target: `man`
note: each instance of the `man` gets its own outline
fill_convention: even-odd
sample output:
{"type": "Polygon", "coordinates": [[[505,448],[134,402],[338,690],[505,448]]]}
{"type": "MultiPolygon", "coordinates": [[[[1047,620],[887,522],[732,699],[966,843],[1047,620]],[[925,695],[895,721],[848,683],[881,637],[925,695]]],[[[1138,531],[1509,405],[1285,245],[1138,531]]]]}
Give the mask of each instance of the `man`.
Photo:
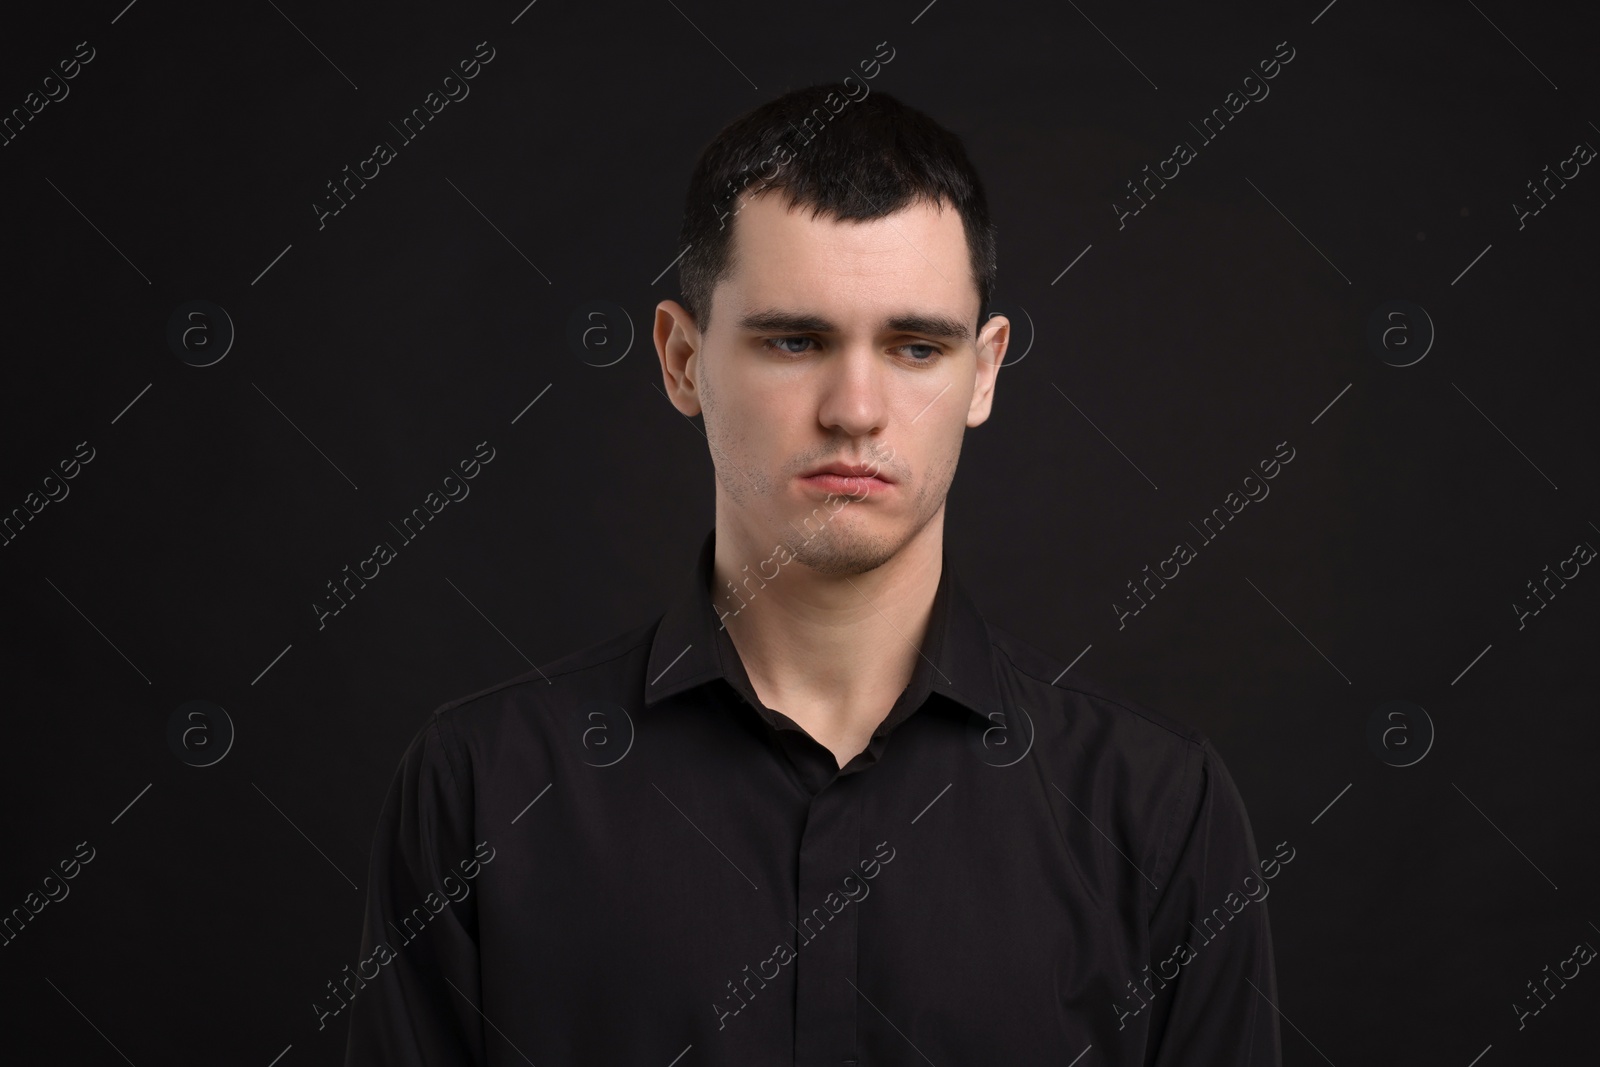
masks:
{"type": "Polygon", "coordinates": [[[943,515],[964,432],[988,419],[1010,324],[985,314],[994,275],[994,233],[979,180],[955,136],[891,97],[822,86],[795,91],[734,122],[703,153],[693,175],[683,229],[682,300],[659,304],[653,333],[668,398],[685,416],[701,415],[715,473],[715,521],[679,599],[656,621],[439,709],[416,736],[397,773],[375,835],[361,964],[318,1019],[351,1008],[347,1064],[868,1065],[1280,1064],[1266,882],[1294,853],[1260,862],[1244,806],[1218,755],[1200,734],[1098,688],[983,619],[943,554],[943,515]]]}

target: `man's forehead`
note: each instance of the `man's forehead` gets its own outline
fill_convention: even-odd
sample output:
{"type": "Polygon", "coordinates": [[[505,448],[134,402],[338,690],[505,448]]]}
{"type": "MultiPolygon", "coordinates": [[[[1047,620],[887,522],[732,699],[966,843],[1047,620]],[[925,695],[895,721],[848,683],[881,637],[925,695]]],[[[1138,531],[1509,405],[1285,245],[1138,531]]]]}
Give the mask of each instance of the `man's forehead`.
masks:
{"type": "Polygon", "coordinates": [[[974,337],[976,316],[976,292],[965,231],[957,211],[919,200],[892,214],[871,220],[842,220],[795,205],[780,196],[767,195],[755,199],[736,217],[732,237],[731,270],[719,286],[738,330],[837,333],[858,329],[929,334],[942,338],[958,339],[974,337]],[[808,231],[819,239],[814,246],[795,245],[808,231]]]}
{"type": "Polygon", "coordinates": [[[920,198],[889,214],[869,219],[843,219],[809,205],[796,205],[780,191],[755,198],[730,220],[733,227],[731,236],[736,255],[767,252],[783,255],[785,247],[767,247],[763,237],[780,234],[786,242],[811,238],[833,246],[856,245],[868,254],[879,255],[888,250],[902,250],[914,255],[966,247],[966,234],[958,211],[920,198]]]}

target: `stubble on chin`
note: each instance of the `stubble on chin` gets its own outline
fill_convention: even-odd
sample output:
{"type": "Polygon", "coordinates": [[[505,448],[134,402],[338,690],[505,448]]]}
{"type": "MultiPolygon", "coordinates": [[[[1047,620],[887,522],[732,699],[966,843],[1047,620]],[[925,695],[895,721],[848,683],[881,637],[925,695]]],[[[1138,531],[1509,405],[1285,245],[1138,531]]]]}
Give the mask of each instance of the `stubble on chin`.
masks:
{"type": "Polygon", "coordinates": [[[884,538],[858,530],[836,531],[830,526],[819,531],[808,540],[797,536],[789,549],[795,560],[820,574],[832,576],[856,576],[875,569],[893,558],[899,547],[884,538]]]}

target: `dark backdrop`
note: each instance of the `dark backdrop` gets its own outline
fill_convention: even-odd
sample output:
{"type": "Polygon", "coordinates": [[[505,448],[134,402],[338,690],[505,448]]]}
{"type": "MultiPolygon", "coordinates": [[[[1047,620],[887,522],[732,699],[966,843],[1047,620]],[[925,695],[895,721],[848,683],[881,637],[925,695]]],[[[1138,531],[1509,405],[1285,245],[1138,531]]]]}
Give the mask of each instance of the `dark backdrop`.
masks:
{"type": "Polygon", "coordinates": [[[654,302],[675,295],[681,199],[697,152],[731,118],[793,86],[840,78],[893,49],[871,84],[925,110],[962,135],[986,182],[1001,234],[997,308],[1018,323],[990,422],[969,434],[945,529],[952,554],[990,617],[1075,670],[1206,731],[1237,778],[1263,852],[1286,840],[1297,852],[1271,896],[1288,1064],[1554,1063],[1592,1048],[1600,979],[1581,972],[1535,1016],[1527,983],[1600,936],[1597,896],[1594,659],[1600,580],[1582,561],[1597,544],[1593,248],[1600,182],[1576,145],[1600,145],[1592,26],[1566,6],[1504,3],[1070,4],[589,4],[210,5],[113,0],[4,21],[0,108],[40,108],[6,129],[2,509],[14,518],[0,553],[8,698],[0,909],[62,891],[0,949],[4,1051],[75,1063],[338,1064],[345,1021],[318,1032],[311,1003],[357,953],[370,833],[400,752],[434,707],[656,616],[712,520],[711,468],[703,436],[665,401],[648,331],[654,302]],[[408,543],[392,529],[485,442],[494,459],[408,543]],[[1283,442],[1295,458],[1213,538],[1197,528],[1283,442]],[[475,52],[493,54],[410,143],[393,127],[475,52]],[[382,540],[397,556],[321,627],[314,604],[382,540]],[[1294,53],[1209,143],[1197,126],[1266,59],[1294,53]],[[1184,541],[1197,553],[1135,616],[1128,585],[1184,541]],[[381,142],[396,154],[336,215],[327,187],[381,142]],[[1183,141],[1195,152],[1135,216],[1129,186],[1183,141]],[[79,853],[74,879],[45,881],[79,853]]]}

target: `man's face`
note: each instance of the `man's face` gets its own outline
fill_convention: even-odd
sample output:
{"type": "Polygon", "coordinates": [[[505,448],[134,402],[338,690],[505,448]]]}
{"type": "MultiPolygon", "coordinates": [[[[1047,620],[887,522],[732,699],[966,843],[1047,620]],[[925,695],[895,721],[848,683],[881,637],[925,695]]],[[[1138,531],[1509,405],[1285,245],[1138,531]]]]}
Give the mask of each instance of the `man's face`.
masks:
{"type": "Polygon", "coordinates": [[[966,428],[985,421],[1009,330],[1004,317],[993,317],[975,338],[978,298],[960,216],[921,202],[883,219],[846,223],[789,209],[782,194],[755,197],[735,216],[732,274],[715,289],[711,329],[702,335],[674,301],[657,309],[656,340],[674,402],[686,415],[702,411],[716,476],[718,520],[744,548],[769,551],[781,541],[799,561],[824,574],[858,574],[883,564],[942,512],[966,428]],[[844,483],[806,476],[833,462],[868,465],[882,480],[844,483]]]}

